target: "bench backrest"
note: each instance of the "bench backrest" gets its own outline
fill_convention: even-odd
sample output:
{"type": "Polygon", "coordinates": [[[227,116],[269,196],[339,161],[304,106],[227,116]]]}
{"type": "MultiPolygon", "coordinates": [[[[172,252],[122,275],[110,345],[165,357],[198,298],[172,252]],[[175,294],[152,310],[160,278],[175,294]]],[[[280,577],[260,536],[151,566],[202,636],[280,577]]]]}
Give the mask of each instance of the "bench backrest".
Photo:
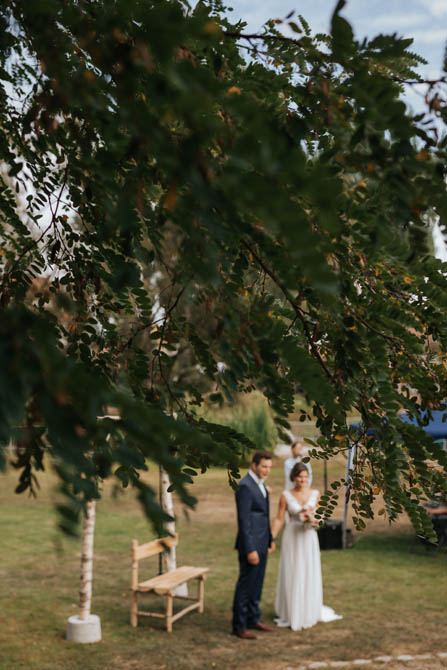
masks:
{"type": "Polygon", "coordinates": [[[178,534],[174,534],[173,536],[168,536],[149,542],[140,545],[136,539],[132,540],[132,585],[134,589],[137,586],[138,582],[138,564],[140,560],[154,556],[159,554],[178,544],[178,534]]]}

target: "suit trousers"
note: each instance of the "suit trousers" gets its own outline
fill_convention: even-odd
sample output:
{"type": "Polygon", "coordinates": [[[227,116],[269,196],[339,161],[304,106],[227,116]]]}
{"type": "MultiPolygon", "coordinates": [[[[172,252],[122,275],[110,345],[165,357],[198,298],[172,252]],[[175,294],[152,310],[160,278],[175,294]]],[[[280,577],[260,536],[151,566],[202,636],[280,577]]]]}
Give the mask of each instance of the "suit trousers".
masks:
{"type": "Polygon", "coordinates": [[[259,622],[261,614],[259,604],[261,597],[267,560],[267,552],[258,554],[260,560],[257,565],[253,565],[248,562],[246,555],[239,553],[239,564],[240,568],[239,575],[235,590],[233,606],[233,620],[232,625],[233,631],[249,628],[259,622]]]}

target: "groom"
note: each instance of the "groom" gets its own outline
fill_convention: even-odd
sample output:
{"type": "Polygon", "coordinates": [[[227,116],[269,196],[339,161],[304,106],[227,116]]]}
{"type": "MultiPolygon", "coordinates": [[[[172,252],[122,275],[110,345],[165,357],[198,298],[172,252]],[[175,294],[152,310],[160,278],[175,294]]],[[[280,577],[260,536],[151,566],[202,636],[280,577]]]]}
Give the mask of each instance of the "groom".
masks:
{"type": "Polygon", "coordinates": [[[233,612],[233,634],[243,639],[257,639],[256,635],[248,629],[253,629],[266,632],[275,630],[267,626],[260,620],[260,611],[259,606],[268,554],[276,548],[271,533],[269,517],[269,495],[263,481],[268,477],[272,464],[272,457],[266,452],[258,451],[253,456],[248,473],[240,482],[236,495],[238,530],[235,547],[238,551],[240,572],[234,595],[233,612]]]}

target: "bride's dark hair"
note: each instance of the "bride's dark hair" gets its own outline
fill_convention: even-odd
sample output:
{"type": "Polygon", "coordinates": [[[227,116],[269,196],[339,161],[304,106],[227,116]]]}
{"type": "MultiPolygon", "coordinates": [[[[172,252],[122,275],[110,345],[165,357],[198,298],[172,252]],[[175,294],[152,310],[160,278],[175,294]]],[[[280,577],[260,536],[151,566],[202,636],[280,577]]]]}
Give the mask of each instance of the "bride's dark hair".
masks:
{"type": "Polygon", "coordinates": [[[297,462],[294,466],[291,471],[289,476],[291,481],[293,482],[296,477],[302,472],[305,471],[309,473],[307,468],[305,464],[301,462],[297,462]]]}

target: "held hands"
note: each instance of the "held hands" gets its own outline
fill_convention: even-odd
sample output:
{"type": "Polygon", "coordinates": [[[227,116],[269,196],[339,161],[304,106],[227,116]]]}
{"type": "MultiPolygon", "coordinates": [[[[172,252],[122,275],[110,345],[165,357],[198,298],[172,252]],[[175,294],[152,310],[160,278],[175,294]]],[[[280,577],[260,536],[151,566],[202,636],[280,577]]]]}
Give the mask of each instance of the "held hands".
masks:
{"type": "Polygon", "coordinates": [[[247,560],[251,565],[255,565],[259,564],[260,561],[258,553],[255,549],[254,551],[248,553],[247,556],[247,560]]]}
{"type": "MultiPolygon", "coordinates": [[[[255,565],[259,564],[260,561],[258,552],[255,550],[247,554],[247,560],[251,565],[255,565]]],[[[276,545],[275,546],[275,541],[272,540],[272,541],[268,549],[269,554],[275,551],[276,545]]]]}

